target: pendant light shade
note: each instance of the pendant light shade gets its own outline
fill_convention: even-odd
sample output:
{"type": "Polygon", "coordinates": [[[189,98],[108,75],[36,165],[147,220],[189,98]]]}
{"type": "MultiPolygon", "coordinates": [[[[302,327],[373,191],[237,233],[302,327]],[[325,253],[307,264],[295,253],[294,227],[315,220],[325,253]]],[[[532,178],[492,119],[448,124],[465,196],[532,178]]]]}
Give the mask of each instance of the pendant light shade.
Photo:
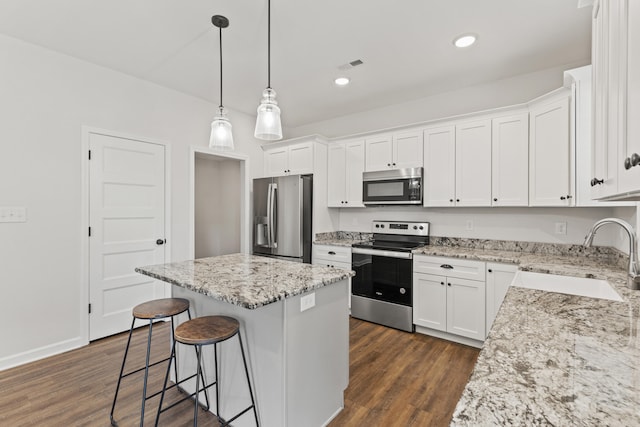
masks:
{"type": "Polygon", "coordinates": [[[219,112],[214,118],[211,124],[211,133],[209,145],[209,148],[233,150],[234,147],[232,131],[232,126],[226,115],[225,107],[219,107],[219,112]]]}
{"type": "Polygon", "coordinates": [[[270,75],[270,32],[271,25],[270,0],[268,0],[268,83],[267,87],[263,92],[263,96],[260,104],[257,110],[257,118],[254,136],[259,139],[271,141],[282,139],[282,129],[280,115],[280,109],[277,104],[276,97],[276,92],[271,88],[270,75]]]}
{"type": "Polygon", "coordinates": [[[219,28],[220,76],[220,102],[217,115],[214,118],[211,124],[211,132],[209,144],[209,148],[216,149],[233,150],[234,147],[232,131],[232,125],[227,117],[225,108],[223,107],[222,98],[223,79],[222,56],[222,28],[228,27],[229,23],[228,18],[218,15],[212,16],[212,24],[219,28]]]}
{"type": "Polygon", "coordinates": [[[257,118],[255,130],[255,137],[264,140],[278,140],[282,138],[282,130],[280,116],[280,109],[277,104],[275,90],[268,88],[263,91],[263,97],[261,102],[257,109],[257,118]]]}

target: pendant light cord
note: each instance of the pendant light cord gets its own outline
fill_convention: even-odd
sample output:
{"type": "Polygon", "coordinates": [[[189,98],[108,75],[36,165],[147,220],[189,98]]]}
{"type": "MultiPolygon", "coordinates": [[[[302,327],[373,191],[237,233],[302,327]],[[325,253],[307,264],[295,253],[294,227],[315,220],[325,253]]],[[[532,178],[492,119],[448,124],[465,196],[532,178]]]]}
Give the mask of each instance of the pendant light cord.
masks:
{"type": "Polygon", "coordinates": [[[270,25],[271,21],[271,9],[270,5],[272,0],[268,0],[268,84],[267,88],[271,88],[270,81],[270,67],[271,69],[270,61],[271,53],[270,49],[271,35],[270,25]]]}
{"type": "Polygon", "coordinates": [[[222,27],[220,27],[219,30],[219,39],[220,61],[220,108],[224,107],[222,101],[223,97],[223,77],[222,50],[222,27]]]}

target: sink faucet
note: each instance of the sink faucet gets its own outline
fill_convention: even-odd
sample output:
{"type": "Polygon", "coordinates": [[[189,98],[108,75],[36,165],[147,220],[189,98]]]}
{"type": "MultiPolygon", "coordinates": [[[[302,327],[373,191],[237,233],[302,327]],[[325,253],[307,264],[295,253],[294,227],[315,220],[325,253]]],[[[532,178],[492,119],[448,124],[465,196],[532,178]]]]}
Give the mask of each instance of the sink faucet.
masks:
{"type": "Polygon", "coordinates": [[[630,246],[629,253],[628,276],[628,288],[635,290],[640,290],[640,268],[637,256],[637,239],[634,231],[631,225],[625,221],[617,218],[605,218],[598,221],[594,224],[586,237],[583,245],[585,248],[590,247],[596,232],[600,227],[606,224],[618,224],[626,231],[629,237],[630,246]]]}

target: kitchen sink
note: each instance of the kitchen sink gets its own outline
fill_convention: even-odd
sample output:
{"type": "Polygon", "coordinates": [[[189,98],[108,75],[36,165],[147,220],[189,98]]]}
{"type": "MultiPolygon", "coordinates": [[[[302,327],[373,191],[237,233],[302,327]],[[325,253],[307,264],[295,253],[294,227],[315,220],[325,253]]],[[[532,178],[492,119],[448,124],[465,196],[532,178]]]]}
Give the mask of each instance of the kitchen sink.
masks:
{"type": "Polygon", "coordinates": [[[624,301],[607,281],[603,280],[577,277],[538,273],[522,271],[518,271],[512,281],[511,286],[547,291],[572,295],[576,295],[615,301],[624,301]]]}

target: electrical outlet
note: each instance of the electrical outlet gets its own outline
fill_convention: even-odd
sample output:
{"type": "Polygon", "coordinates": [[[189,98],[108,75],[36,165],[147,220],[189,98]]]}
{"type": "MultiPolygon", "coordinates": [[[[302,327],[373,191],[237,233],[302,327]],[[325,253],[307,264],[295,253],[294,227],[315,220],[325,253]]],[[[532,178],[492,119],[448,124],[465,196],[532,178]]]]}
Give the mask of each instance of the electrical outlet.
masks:
{"type": "Polygon", "coordinates": [[[559,222],[555,223],[555,233],[557,234],[566,235],[567,233],[567,223],[565,222],[559,222]]]}
{"type": "Polygon", "coordinates": [[[314,292],[307,295],[301,297],[300,302],[300,311],[303,312],[315,306],[315,292],[314,292]]]}
{"type": "Polygon", "coordinates": [[[473,221],[471,220],[467,220],[466,223],[466,230],[473,230],[474,226],[473,221]]]}

